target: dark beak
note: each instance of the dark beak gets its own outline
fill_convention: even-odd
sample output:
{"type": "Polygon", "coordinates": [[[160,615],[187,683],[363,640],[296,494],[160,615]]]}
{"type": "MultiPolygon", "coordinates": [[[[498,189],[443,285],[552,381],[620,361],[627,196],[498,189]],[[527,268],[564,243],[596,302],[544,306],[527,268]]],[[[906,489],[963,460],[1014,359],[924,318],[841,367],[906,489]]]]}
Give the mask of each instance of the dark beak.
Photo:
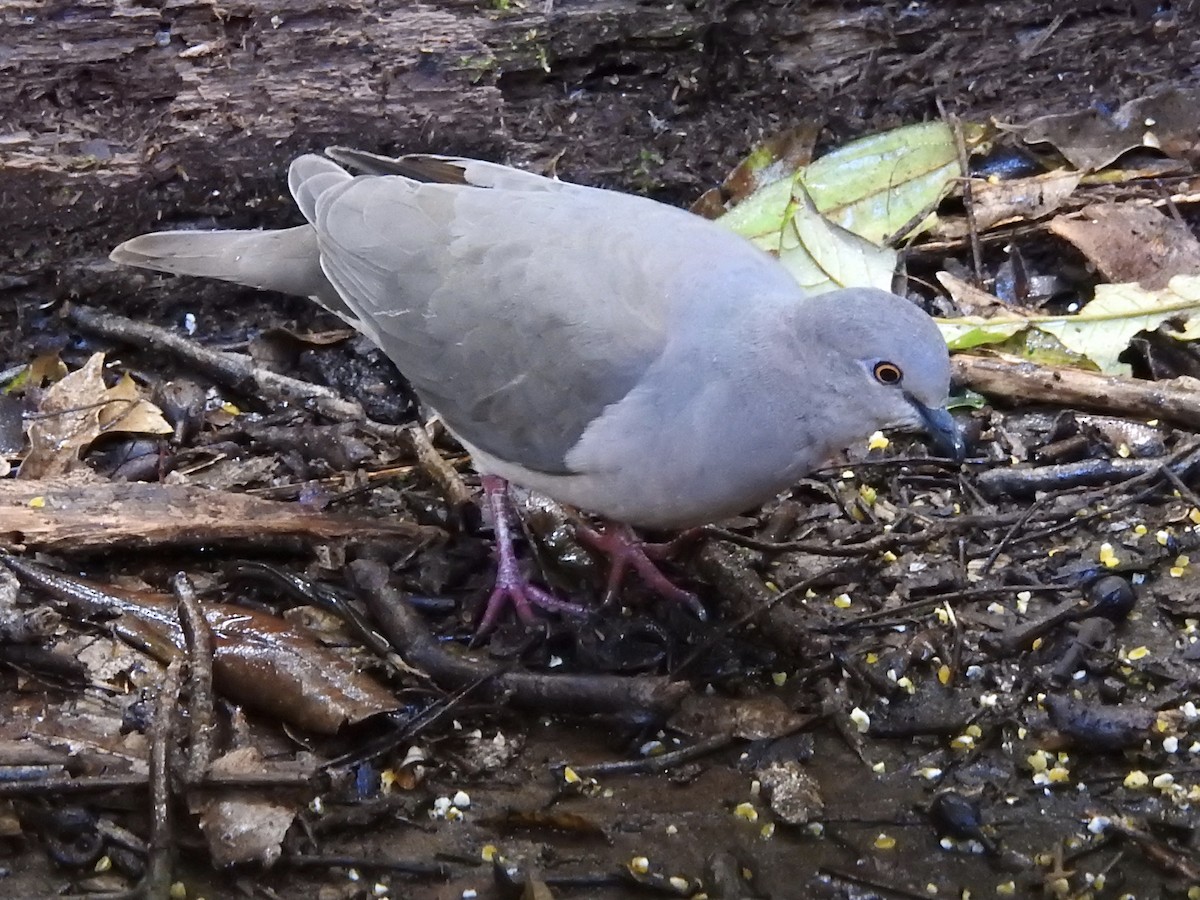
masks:
{"type": "Polygon", "coordinates": [[[957,462],[961,462],[966,456],[966,444],[962,433],[951,414],[943,408],[930,408],[910,396],[908,398],[917,412],[930,439],[930,443],[935,450],[957,462]]]}

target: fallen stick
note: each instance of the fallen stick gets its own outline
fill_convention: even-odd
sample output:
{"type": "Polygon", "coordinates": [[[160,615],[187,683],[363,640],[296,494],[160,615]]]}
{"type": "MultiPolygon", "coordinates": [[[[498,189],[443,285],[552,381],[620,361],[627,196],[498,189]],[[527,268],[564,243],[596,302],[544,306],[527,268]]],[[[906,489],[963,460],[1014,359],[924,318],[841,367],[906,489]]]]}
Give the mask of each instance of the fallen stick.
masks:
{"type": "Polygon", "coordinates": [[[142,348],[167,352],[218,382],[242,393],[279,405],[299,405],[335,422],[353,422],[365,432],[385,441],[408,445],[416,457],[420,468],[438,485],[453,508],[459,510],[470,501],[471,493],[458,473],[441,458],[420,425],[393,425],[372,420],[357,401],[345,399],[331,388],[278,373],[258,365],[249,356],[211,349],[165,328],[79,305],[67,307],[66,317],[74,324],[88,331],[116,341],[142,348]]]}
{"type": "Polygon", "coordinates": [[[667,719],[691,692],[690,684],[656,675],[622,676],[604,674],[566,673],[546,674],[518,669],[467,653],[456,653],[438,641],[400,592],[389,583],[387,568],[374,561],[360,558],[347,567],[350,578],[374,616],[379,630],[386,636],[407,664],[424,672],[443,689],[454,690],[483,681],[478,693],[493,700],[539,711],[586,715],[612,715],[634,720],[657,722],[667,719]]]}
{"type": "Polygon", "coordinates": [[[135,482],[123,483],[64,478],[38,481],[0,481],[0,547],[21,545],[45,551],[77,552],[122,547],[206,546],[224,544],[287,546],[342,539],[363,541],[382,538],[420,542],[440,540],[445,534],[439,529],[402,520],[340,517],[309,510],[297,504],[261,500],[247,495],[214,491],[198,487],[135,482]]]}
{"type": "Polygon", "coordinates": [[[1200,385],[1192,379],[1181,378],[1164,381],[1149,381],[1126,377],[1105,375],[1076,368],[1039,365],[1028,361],[960,354],[952,357],[954,381],[983,394],[1013,402],[1031,402],[1089,409],[1141,420],[1164,419],[1192,428],[1200,427],[1200,385]]]}

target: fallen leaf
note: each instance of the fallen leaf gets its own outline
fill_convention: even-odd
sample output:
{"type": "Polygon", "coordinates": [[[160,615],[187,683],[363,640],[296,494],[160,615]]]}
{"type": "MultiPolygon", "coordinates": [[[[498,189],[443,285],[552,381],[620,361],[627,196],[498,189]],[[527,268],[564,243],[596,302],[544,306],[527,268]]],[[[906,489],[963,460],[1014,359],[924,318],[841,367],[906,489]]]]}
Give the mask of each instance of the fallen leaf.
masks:
{"type": "MultiPolygon", "coordinates": [[[[399,707],[399,703],[389,690],[308,633],[278,616],[226,603],[201,603],[202,611],[213,637],[212,667],[214,687],[222,694],[252,710],[309,731],[324,734],[335,734],[341,727],[399,707]]],[[[185,642],[178,619],[176,599],[167,594],[146,590],[131,590],[69,577],[27,560],[12,558],[7,563],[25,584],[39,588],[73,607],[77,615],[115,615],[108,625],[117,635],[165,663],[184,651],[185,642]],[[75,585],[74,593],[58,586],[75,585]]]]}
{"type": "MultiPolygon", "coordinates": [[[[893,252],[880,249],[887,239],[897,239],[914,234],[932,223],[932,211],[961,172],[952,130],[942,122],[904,127],[853,142],[817,160],[788,177],[779,177],[781,169],[764,165],[758,176],[759,188],[718,220],[781,259],[808,293],[817,293],[847,286],[890,287],[897,260],[893,252]]],[[[968,126],[968,142],[974,144],[982,138],[982,129],[968,126]]]]}
{"type": "Polygon", "coordinates": [[[877,246],[828,220],[819,213],[801,186],[797,185],[799,196],[789,210],[790,214],[779,234],[778,259],[807,293],[814,295],[850,286],[867,286],[890,290],[897,264],[897,255],[894,250],[877,246]]]}
{"type": "Polygon", "coordinates": [[[104,354],[96,353],[79,369],[65,376],[47,390],[27,431],[30,451],[18,469],[18,479],[37,479],[61,475],[81,466],[80,453],[101,434],[99,420],[106,390],[102,377],[104,354]]]}
{"type": "Polygon", "coordinates": [[[1183,324],[1180,329],[1166,332],[1180,340],[1193,340],[1200,337],[1200,276],[1175,276],[1164,289],[1152,291],[1135,284],[1098,285],[1093,300],[1074,315],[1030,315],[1008,314],[988,318],[974,317],[937,321],[940,329],[952,351],[1004,342],[1028,328],[1052,336],[1068,351],[1088,360],[1106,374],[1129,374],[1129,367],[1117,359],[1135,335],[1143,331],[1151,331],[1168,322],[1178,320],[1183,324]]]}
{"type": "Polygon", "coordinates": [[[1172,219],[1153,207],[1124,204],[1095,204],[1085,208],[1078,216],[1059,216],[1050,222],[1050,230],[1076,246],[1111,283],[1137,283],[1150,290],[1164,288],[1175,275],[1200,275],[1200,243],[1186,224],[1172,219]]]}
{"type": "Polygon", "coordinates": [[[1104,167],[1129,150],[1139,147],[1148,147],[1160,150],[1168,156],[1183,158],[1193,157],[1197,149],[1197,136],[1200,131],[1200,90],[1171,88],[1154,95],[1129,101],[1110,114],[1094,108],[1066,114],[1045,116],[1013,128],[1028,143],[1049,143],[1077,168],[1087,171],[1104,167]]]}
{"type": "MultiPolygon", "coordinates": [[[[212,858],[218,867],[226,867],[238,863],[255,862],[270,867],[282,854],[282,842],[298,811],[296,804],[286,805],[267,799],[256,792],[244,789],[233,795],[226,793],[219,797],[207,796],[200,802],[191,801],[192,812],[199,813],[199,824],[208,844],[212,858]]],[[[234,750],[215,760],[209,769],[214,776],[260,773],[264,768],[260,751],[252,746],[234,750]]]]}
{"type": "MultiPolygon", "coordinates": [[[[1002,316],[1012,311],[1012,306],[999,298],[969,283],[946,271],[939,271],[935,277],[944,288],[960,313],[965,317],[975,317],[990,318],[994,316],[1002,316]]],[[[1022,313],[1033,314],[1032,310],[1021,310],[1022,313]]]]}
{"type": "Polygon", "coordinates": [[[806,123],[769,138],[758,145],[732,170],[719,187],[706,192],[691,207],[692,212],[713,219],[719,218],[729,208],[738,204],[755,192],[774,182],[792,178],[797,171],[811,161],[812,151],[821,127],[816,123],[806,123]]]}
{"type": "MultiPolygon", "coordinates": [[[[877,245],[888,239],[904,239],[927,228],[933,223],[932,211],[956,179],[963,177],[952,128],[944,122],[931,122],[903,127],[856,140],[812,162],[800,175],[817,209],[837,224],[877,245]]],[[[964,125],[964,140],[968,147],[979,145],[985,135],[981,126],[964,125]]]]}
{"type": "Polygon", "coordinates": [[[28,429],[30,450],[18,471],[18,478],[29,479],[46,478],[64,474],[82,466],[81,453],[103,434],[122,432],[148,434],[170,434],[173,430],[156,406],[141,397],[137,385],[126,375],[112,388],[107,388],[103,381],[104,353],[95,353],[79,369],[63,377],[47,390],[28,429]]]}
{"type": "Polygon", "coordinates": [[[100,409],[99,424],[103,433],[120,432],[142,434],[173,434],[173,429],[158,407],[141,396],[140,390],[129,374],[124,373],[118,383],[105,392],[106,404],[100,409]]]}
{"type": "MultiPolygon", "coordinates": [[[[1019,179],[993,181],[978,179],[972,180],[972,200],[976,229],[983,231],[998,225],[1039,219],[1057,210],[1075,191],[1082,177],[1081,173],[1062,170],[1019,179]]],[[[938,232],[944,237],[957,237],[966,233],[966,222],[956,219],[938,232]]]]}

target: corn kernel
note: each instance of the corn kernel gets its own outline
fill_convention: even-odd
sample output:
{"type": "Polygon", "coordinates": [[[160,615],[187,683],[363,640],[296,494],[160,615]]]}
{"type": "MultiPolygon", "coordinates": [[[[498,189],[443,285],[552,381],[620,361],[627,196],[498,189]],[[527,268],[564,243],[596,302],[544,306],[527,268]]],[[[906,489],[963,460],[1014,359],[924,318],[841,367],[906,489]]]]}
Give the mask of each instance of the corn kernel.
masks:
{"type": "Polygon", "coordinates": [[[748,802],[744,802],[737,805],[734,810],[735,815],[750,822],[756,822],[759,816],[758,812],[754,805],[748,802]]]}
{"type": "Polygon", "coordinates": [[[1139,789],[1147,787],[1150,781],[1149,777],[1143,772],[1139,770],[1132,770],[1126,776],[1123,783],[1126,788],[1135,789],[1139,789]]]}

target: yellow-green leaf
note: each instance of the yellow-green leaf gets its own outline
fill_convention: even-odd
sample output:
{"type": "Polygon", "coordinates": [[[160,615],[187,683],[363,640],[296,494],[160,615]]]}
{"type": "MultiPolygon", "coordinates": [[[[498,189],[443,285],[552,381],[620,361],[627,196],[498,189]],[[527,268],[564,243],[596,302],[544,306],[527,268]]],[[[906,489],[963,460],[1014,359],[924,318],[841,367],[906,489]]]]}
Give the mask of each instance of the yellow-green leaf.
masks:
{"type": "Polygon", "coordinates": [[[1052,316],[1002,316],[985,319],[978,317],[939,321],[939,327],[952,349],[999,343],[1029,328],[1051,335],[1068,351],[1089,360],[1106,374],[1129,374],[1129,367],[1117,360],[1135,334],[1155,329],[1167,322],[1178,320],[1182,327],[1168,333],[1182,340],[1200,338],[1200,275],[1175,276],[1163,290],[1148,290],[1135,283],[1097,286],[1093,300],[1075,314],[1052,316]]]}
{"type": "MultiPolygon", "coordinates": [[[[952,129],[944,122],[929,122],[899,128],[853,141],[814,161],[802,171],[801,176],[817,208],[836,223],[878,245],[889,237],[905,237],[899,231],[923,213],[930,213],[955,179],[963,175],[952,129]]],[[[967,143],[977,143],[982,136],[982,128],[967,126],[967,143]]]]}
{"type": "Polygon", "coordinates": [[[890,289],[897,262],[895,251],[877,246],[829,221],[818,212],[809,198],[802,192],[790,209],[790,215],[780,233],[779,259],[808,294],[818,294],[848,286],[869,286],[890,289]]]}

